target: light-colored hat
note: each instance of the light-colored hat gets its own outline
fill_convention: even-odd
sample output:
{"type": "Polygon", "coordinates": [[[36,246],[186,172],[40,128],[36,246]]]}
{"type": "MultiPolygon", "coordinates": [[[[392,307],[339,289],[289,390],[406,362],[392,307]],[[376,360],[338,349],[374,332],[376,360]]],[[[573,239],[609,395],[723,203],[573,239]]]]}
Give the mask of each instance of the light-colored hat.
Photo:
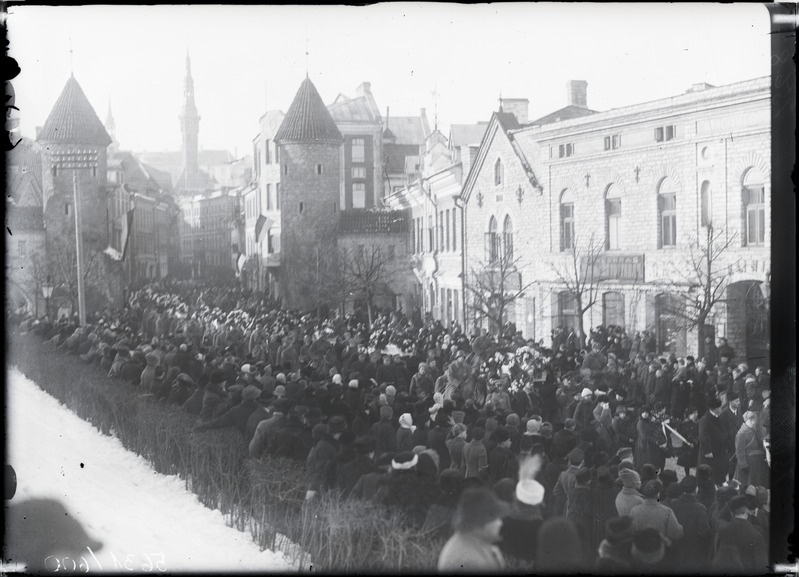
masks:
{"type": "MultiPolygon", "coordinates": [[[[357,379],[353,379],[349,381],[348,386],[350,388],[357,389],[359,385],[359,383],[357,379]]],[[[339,383],[340,381],[340,375],[335,375],[339,377],[339,383]]],[[[335,383],[335,379],[334,377],[334,381],[335,383]]]]}
{"type": "Polygon", "coordinates": [[[249,364],[244,364],[241,368],[241,372],[249,374],[252,372],[253,372],[252,366],[249,364]]]}
{"type": "Polygon", "coordinates": [[[540,483],[533,479],[523,479],[518,482],[516,486],[516,497],[519,501],[528,505],[538,505],[543,502],[545,491],[544,487],[540,483]]]}
{"type": "Polygon", "coordinates": [[[399,425],[404,428],[409,429],[413,426],[413,421],[412,417],[410,413],[403,413],[399,418],[399,425]]]}
{"type": "Polygon", "coordinates": [[[388,396],[395,396],[396,394],[396,388],[392,385],[388,385],[386,388],[385,394],[388,396]]]}
{"type": "Polygon", "coordinates": [[[286,375],[283,373],[278,373],[275,378],[278,381],[284,384],[286,383],[286,375]]]}
{"type": "Polygon", "coordinates": [[[332,382],[336,384],[341,385],[342,383],[342,378],[340,374],[334,374],[332,377],[332,382]]]}
{"type": "Polygon", "coordinates": [[[582,398],[588,397],[593,395],[593,391],[587,387],[586,387],[582,390],[581,395],[582,398]]]}

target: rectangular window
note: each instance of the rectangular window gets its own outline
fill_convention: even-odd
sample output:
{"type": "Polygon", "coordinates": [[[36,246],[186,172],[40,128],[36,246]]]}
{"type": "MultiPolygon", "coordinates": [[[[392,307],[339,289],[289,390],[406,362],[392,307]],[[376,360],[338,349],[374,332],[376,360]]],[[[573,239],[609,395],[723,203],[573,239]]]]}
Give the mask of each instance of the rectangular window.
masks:
{"type": "Polygon", "coordinates": [[[270,140],[266,140],[264,145],[265,159],[265,164],[269,165],[270,163],[271,165],[271,145],[270,140]]]}
{"type": "Polygon", "coordinates": [[[301,214],[304,210],[304,204],[305,203],[301,202],[299,204],[299,211],[301,214]]]}
{"type": "Polygon", "coordinates": [[[276,210],[280,210],[281,202],[280,187],[280,183],[276,183],[275,186],[275,206],[276,210]]]}
{"type": "Polygon", "coordinates": [[[711,223],[712,216],[711,215],[711,191],[709,181],[704,181],[701,186],[700,194],[701,226],[706,227],[711,223]]]}
{"type": "Polygon", "coordinates": [[[607,201],[608,203],[608,244],[607,248],[610,250],[618,250],[620,247],[620,238],[621,204],[621,199],[611,199],[607,201]]]}
{"type": "Polygon", "coordinates": [[[365,183],[353,183],[352,188],[352,199],[353,208],[358,209],[365,208],[366,202],[365,193],[366,195],[365,183]]]}
{"type": "Polygon", "coordinates": [[[351,142],[351,154],[352,162],[363,163],[365,159],[365,140],[362,138],[353,138],[351,142]]]}
{"type": "Polygon", "coordinates": [[[663,247],[676,245],[676,194],[665,194],[661,196],[662,207],[661,212],[661,238],[663,247]]]}
{"type": "Polygon", "coordinates": [[[664,131],[663,127],[656,127],[654,133],[654,137],[656,142],[662,142],[664,139],[664,131]]]}
{"type": "Polygon", "coordinates": [[[267,183],[266,188],[266,206],[268,211],[271,211],[273,206],[272,191],[272,185],[267,183]]]}
{"type": "Polygon", "coordinates": [[[456,209],[452,209],[452,250],[457,252],[457,230],[456,209]]]}
{"type": "Polygon", "coordinates": [[[445,235],[446,241],[445,245],[446,251],[451,251],[451,244],[450,221],[450,210],[445,210],[445,235]]]}
{"type": "Polygon", "coordinates": [[[748,187],[743,190],[747,197],[746,212],[746,246],[756,246],[763,245],[765,240],[765,196],[764,187],[748,187]]]}
{"type": "Polygon", "coordinates": [[[564,204],[561,204],[561,250],[568,250],[573,248],[574,236],[574,207],[573,203],[568,203],[564,204]]]}
{"type": "Polygon", "coordinates": [[[434,248],[435,240],[435,230],[432,216],[428,216],[428,252],[433,252],[434,248]]]}
{"type": "Polygon", "coordinates": [[[322,175],[322,164],[316,164],[316,174],[318,175],[322,175]]]}
{"type": "Polygon", "coordinates": [[[674,125],[669,125],[665,127],[665,140],[668,141],[674,139],[676,136],[676,130],[674,125]]]}
{"type": "Polygon", "coordinates": [[[275,163],[279,163],[279,148],[277,144],[275,144],[275,163]]]}
{"type": "Polygon", "coordinates": [[[366,177],[366,172],[365,167],[352,167],[352,178],[355,179],[362,179],[366,177]]]}
{"type": "Polygon", "coordinates": [[[667,125],[667,126],[655,128],[655,141],[658,142],[669,141],[676,138],[676,125],[667,125]]]}
{"type": "Polygon", "coordinates": [[[439,251],[443,251],[444,247],[444,211],[439,211],[438,216],[438,243],[437,247],[439,251]]]}
{"type": "Polygon", "coordinates": [[[63,206],[64,210],[64,215],[69,216],[71,211],[70,205],[67,203],[66,202],[63,206]]]}

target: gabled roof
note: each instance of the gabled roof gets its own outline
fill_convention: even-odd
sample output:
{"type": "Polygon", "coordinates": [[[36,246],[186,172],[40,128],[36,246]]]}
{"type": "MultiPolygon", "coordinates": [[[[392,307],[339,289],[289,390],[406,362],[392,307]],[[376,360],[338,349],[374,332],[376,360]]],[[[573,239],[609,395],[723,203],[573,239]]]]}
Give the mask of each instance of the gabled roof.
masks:
{"type": "Polygon", "coordinates": [[[378,121],[370,107],[366,97],[361,96],[351,99],[340,100],[342,96],[341,94],[338,99],[327,108],[335,122],[355,122],[374,123],[378,121]]]}
{"type": "Polygon", "coordinates": [[[6,153],[6,160],[7,172],[6,176],[7,196],[11,197],[17,206],[32,205],[43,205],[41,173],[42,169],[42,160],[32,140],[23,137],[14,148],[6,153]]]}
{"type": "Polygon", "coordinates": [[[184,170],[179,177],[174,187],[174,194],[179,195],[184,195],[188,194],[192,195],[210,191],[216,189],[216,182],[212,176],[202,170],[191,171],[189,174],[184,170]]]}
{"type": "Polygon", "coordinates": [[[304,142],[338,144],[343,142],[342,136],[313,83],[306,77],[299,88],[274,139],[278,142],[304,142]]]}
{"type": "Polygon", "coordinates": [[[449,137],[450,146],[454,148],[464,146],[479,144],[488,126],[488,121],[482,121],[475,124],[452,124],[450,128],[450,139],[449,137]]]}
{"type": "Polygon", "coordinates": [[[386,127],[394,136],[396,144],[422,144],[430,133],[430,129],[425,115],[420,116],[392,116],[386,119],[386,127]]]}
{"type": "Polygon", "coordinates": [[[582,117],[596,113],[596,111],[584,107],[573,105],[569,105],[531,122],[527,125],[541,125],[548,124],[563,120],[582,117]]]}
{"type": "Polygon", "coordinates": [[[40,132],[37,140],[47,142],[58,142],[74,144],[90,144],[108,146],[113,142],[75,78],[71,75],[40,132]]]}
{"type": "Polygon", "coordinates": [[[510,131],[522,128],[512,113],[502,112],[495,112],[492,116],[479,147],[477,156],[464,182],[461,195],[464,200],[468,201],[475,182],[482,168],[495,137],[499,134],[503,135],[512,148],[531,185],[537,189],[541,186],[528,160],[510,131]]]}
{"type": "Polygon", "coordinates": [[[420,149],[418,145],[408,144],[396,144],[386,143],[383,145],[384,161],[384,167],[387,173],[402,173],[405,169],[405,162],[406,157],[411,157],[418,158],[420,149]]]}

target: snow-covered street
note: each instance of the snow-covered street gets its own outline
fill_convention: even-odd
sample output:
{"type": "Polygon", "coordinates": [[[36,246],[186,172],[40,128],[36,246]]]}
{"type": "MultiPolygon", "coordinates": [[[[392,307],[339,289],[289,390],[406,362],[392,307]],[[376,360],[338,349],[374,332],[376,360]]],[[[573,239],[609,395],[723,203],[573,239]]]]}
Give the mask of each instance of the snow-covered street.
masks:
{"type": "MultiPolygon", "coordinates": [[[[180,477],[158,474],[140,457],[126,450],[117,439],[103,435],[40,389],[14,367],[7,372],[7,461],[17,472],[17,492],[7,506],[33,499],[56,499],[64,505],[70,517],[79,522],[91,538],[104,544],[99,551],[83,550],[87,568],[80,572],[112,571],[116,572],[203,571],[216,572],[249,571],[281,572],[295,570],[280,552],[261,551],[248,534],[227,526],[221,512],[205,508],[187,489],[180,477]]],[[[56,559],[51,559],[48,566],[56,567],[56,559]]]]}

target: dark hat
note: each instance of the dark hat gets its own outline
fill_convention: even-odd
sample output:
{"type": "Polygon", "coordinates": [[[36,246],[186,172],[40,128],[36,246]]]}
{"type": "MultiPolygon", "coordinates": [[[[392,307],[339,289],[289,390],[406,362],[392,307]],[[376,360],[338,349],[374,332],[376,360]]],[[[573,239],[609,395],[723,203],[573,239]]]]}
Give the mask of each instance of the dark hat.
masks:
{"type": "Polygon", "coordinates": [[[646,498],[656,498],[659,494],[663,487],[663,485],[658,479],[654,479],[645,482],[641,487],[640,491],[642,495],[646,498]]]}
{"type": "Polygon", "coordinates": [[[391,462],[392,469],[397,470],[409,470],[416,466],[418,462],[418,455],[410,451],[404,451],[395,455],[391,462]]]}
{"type": "Polygon", "coordinates": [[[706,405],[708,409],[715,409],[720,407],[721,406],[721,402],[718,398],[712,397],[707,401],[706,405]]]}
{"type": "Polygon", "coordinates": [[[584,453],[582,449],[578,448],[574,448],[568,453],[567,458],[571,464],[577,465],[583,462],[584,458],[584,453]]]}
{"type": "Polygon", "coordinates": [[[375,466],[382,467],[386,466],[391,465],[394,457],[394,453],[386,452],[382,453],[375,458],[375,466]]]}
{"type": "Polygon", "coordinates": [[[738,394],[732,391],[731,391],[727,393],[726,397],[728,402],[731,401],[735,400],[739,398],[738,394]]]}
{"type": "Polygon", "coordinates": [[[711,466],[707,464],[702,464],[697,467],[696,477],[698,481],[700,479],[708,480],[711,478],[713,470],[711,466]]]}
{"type": "Polygon", "coordinates": [[[664,538],[657,529],[650,527],[636,532],[633,538],[633,542],[632,551],[633,557],[646,564],[655,564],[662,560],[665,554],[665,546],[666,542],[664,538]]]}
{"type": "Polygon", "coordinates": [[[697,479],[693,476],[689,475],[685,477],[680,481],[680,485],[682,488],[684,493],[690,494],[694,492],[697,488],[697,479]]]}
{"type": "Polygon", "coordinates": [[[492,487],[495,494],[502,500],[509,504],[513,504],[516,487],[516,483],[513,479],[505,477],[506,478],[499,479],[492,487]]]}
{"type": "Polygon", "coordinates": [[[664,469],[659,473],[658,477],[661,482],[666,485],[678,482],[676,471],[669,469],[664,469]]]}
{"type": "Polygon", "coordinates": [[[617,517],[607,520],[605,526],[605,537],[611,545],[618,545],[623,543],[632,541],[634,534],[633,522],[631,517],[626,516],[617,517]]]}
{"type": "Polygon", "coordinates": [[[602,451],[597,451],[592,457],[591,462],[594,467],[599,467],[603,466],[607,464],[609,460],[609,456],[606,452],[602,451]]]}
{"type": "Polygon", "coordinates": [[[209,376],[210,382],[217,384],[225,382],[227,379],[225,373],[218,369],[214,369],[209,376]]]}
{"type": "Polygon", "coordinates": [[[242,394],[242,398],[246,400],[254,400],[261,396],[261,390],[257,387],[253,385],[249,385],[243,389],[242,394]]]}
{"type": "Polygon", "coordinates": [[[571,418],[566,418],[564,421],[564,427],[570,429],[575,427],[576,423],[575,419],[571,418]]]}
{"type": "Polygon", "coordinates": [[[498,444],[506,441],[510,439],[509,433],[508,433],[507,429],[503,427],[498,427],[492,434],[494,441],[498,444]]]}
{"type": "Polygon", "coordinates": [[[498,498],[491,489],[480,487],[465,489],[461,496],[452,520],[453,525],[456,530],[466,531],[480,527],[492,521],[505,517],[510,511],[510,506],[498,498]]]}
{"type": "Polygon", "coordinates": [[[736,495],[729,500],[727,504],[730,511],[734,514],[741,509],[746,508],[751,508],[750,500],[747,495],[736,495]]]}
{"type": "MultiPolygon", "coordinates": [[[[289,410],[291,405],[291,401],[281,398],[277,398],[272,401],[271,405],[274,411],[284,414],[289,410]]],[[[305,409],[307,413],[307,408],[305,408],[305,409]]]]}
{"type": "Polygon", "coordinates": [[[330,433],[337,433],[344,432],[347,428],[347,423],[345,418],[341,416],[337,415],[331,418],[328,422],[328,428],[330,433]]]}
{"type": "Polygon", "coordinates": [[[356,451],[361,454],[366,454],[371,452],[376,449],[376,439],[371,436],[363,436],[358,438],[354,441],[353,445],[356,451]]]}
{"type": "Polygon", "coordinates": [[[311,407],[308,411],[305,416],[306,421],[311,425],[317,424],[321,422],[323,417],[322,411],[317,407],[311,407]]]}

